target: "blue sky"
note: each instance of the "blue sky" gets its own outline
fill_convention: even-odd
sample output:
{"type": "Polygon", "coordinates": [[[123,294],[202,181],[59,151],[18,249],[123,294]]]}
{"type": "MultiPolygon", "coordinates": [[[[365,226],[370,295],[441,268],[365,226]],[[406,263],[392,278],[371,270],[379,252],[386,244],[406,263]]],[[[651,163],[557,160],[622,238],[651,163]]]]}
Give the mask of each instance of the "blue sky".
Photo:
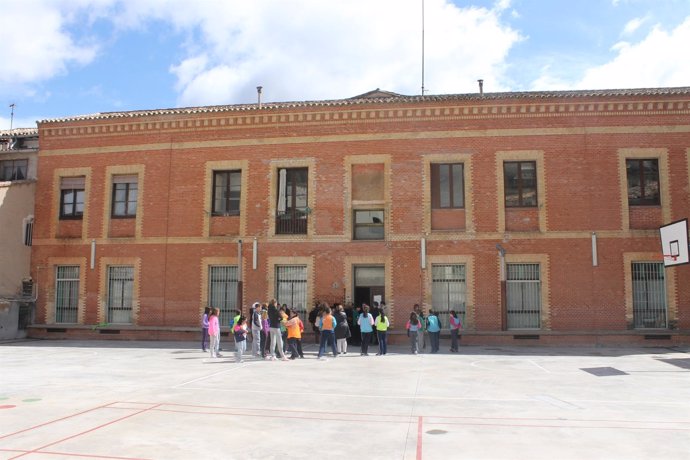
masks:
{"type": "MultiPolygon", "coordinates": [[[[32,127],[36,120],[102,112],[256,102],[256,86],[263,86],[263,102],[346,98],[377,88],[407,94],[421,94],[421,0],[2,0],[3,26],[0,30],[0,51],[6,62],[0,77],[0,129],[10,128],[10,104],[16,104],[13,127],[32,127]]],[[[425,86],[428,94],[475,93],[479,77],[484,79],[485,91],[515,91],[690,86],[690,64],[687,48],[690,43],[690,0],[424,0],[425,24],[425,86]]]]}

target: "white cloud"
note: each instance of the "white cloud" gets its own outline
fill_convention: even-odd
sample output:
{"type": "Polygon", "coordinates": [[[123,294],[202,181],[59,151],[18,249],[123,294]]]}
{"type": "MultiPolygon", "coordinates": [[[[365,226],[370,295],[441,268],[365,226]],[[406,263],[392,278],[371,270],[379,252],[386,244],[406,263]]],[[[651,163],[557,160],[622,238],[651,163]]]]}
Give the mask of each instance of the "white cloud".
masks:
{"type": "Polygon", "coordinates": [[[582,79],[576,85],[581,88],[618,88],[641,87],[674,86],[686,86],[690,83],[689,79],[690,71],[690,60],[684,58],[690,38],[690,16],[684,22],[671,31],[667,31],[656,25],[644,39],[637,43],[622,42],[613,46],[617,54],[615,58],[606,64],[588,69],[582,79]]]}
{"type": "Polygon", "coordinates": [[[49,79],[66,71],[69,65],[74,64],[83,65],[93,60],[97,51],[97,45],[88,43],[77,43],[66,28],[70,13],[81,7],[79,3],[71,2],[72,8],[67,8],[54,1],[43,1],[35,0],[30,2],[14,1],[4,2],[2,8],[2,27],[0,27],[0,38],[4,65],[0,77],[0,86],[4,86],[6,91],[21,89],[29,91],[25,85],[49,79]]]}
{"type": "MultiPolygon", "coordinates": [[[[215,104],[256,101],[256,86],[263,85],[265,101],[317,99],[350,97],[378,87],[406,94],[419,94],[421,87],[422,48],[421,43],[421,9],[418,0],[352,0],[326,3],[322,0],[260,0],[248,2],[188,2],[176,0],[159,0],[153,4],[131,0],[114,20],[122,27],[140,27],[152,20],[166,21],[187,36],[187,56],[169,69],[177,78],[180,105],[215,104]]],[[[426,0],[425,5],[425,87],[433,94],[476,91],[476,79],[483,78],[496,90],[500,89],[506,56],[512,45],[521,39],[520,35],[502,22],[501,15],[510,5],[510,1],[499,0],[493,9],[472,7],[460,9],[448,0],[426,0]]]]}
{"type": "Polygon", "coordinates": [[[622,35],[631,35],[641,27],[644,22],[649,18],[644,17],[642,18],[635,18],[629,21],[625,26],[623,30],[622,35]]]}
{"type": "Polygon", "coordinates": [[[690,38],[690,17],[687,17],[682,23],[672,30],[666,30],[659,25],[655,26],[644,38],[637,42],[623,41],[614,44],[610,49],[616,54],[612,59],[604,64],[584,69],[579,78],[570,79],[554,75],[549,68],[545,68],[539,78],[532,83],[533,88],[543,90],[568,89],[597,89],[684,86],[690,85],[690,60],[684,58],[690,38]]]}

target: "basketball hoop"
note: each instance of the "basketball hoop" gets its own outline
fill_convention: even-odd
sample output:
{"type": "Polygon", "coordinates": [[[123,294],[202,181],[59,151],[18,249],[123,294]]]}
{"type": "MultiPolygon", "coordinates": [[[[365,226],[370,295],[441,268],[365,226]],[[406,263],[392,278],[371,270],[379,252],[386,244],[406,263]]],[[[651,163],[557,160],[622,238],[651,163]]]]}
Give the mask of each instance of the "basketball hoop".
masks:
{"type": "Polygon", "coordinates": [[[678,259],[679,256],[676,253],[675,255],[671,254],[664,254],[663,256],[665,260],[670,260],[674,262],[678,259]]]}

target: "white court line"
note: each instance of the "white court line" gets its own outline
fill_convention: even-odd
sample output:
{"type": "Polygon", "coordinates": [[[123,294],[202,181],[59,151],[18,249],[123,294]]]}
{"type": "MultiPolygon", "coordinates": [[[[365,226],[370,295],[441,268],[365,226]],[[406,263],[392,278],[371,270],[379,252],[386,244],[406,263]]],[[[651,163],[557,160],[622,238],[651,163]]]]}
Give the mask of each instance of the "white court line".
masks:
{"type": "MultiPolygon", "coordinates": [[[[211,374],[206,375],[186,382],[180,383],[171,387],[171,388],[176,389],[187,385],[193,383],[227,373],[247,366],[250,363],[244,363],[244,364],[236,366],[231,367],[227,369],[211,374]]],[[[208,360],[203,362],[209,362],[208,360]]],[[[236,364],[235,362],[230,364],[236,364]]]]}

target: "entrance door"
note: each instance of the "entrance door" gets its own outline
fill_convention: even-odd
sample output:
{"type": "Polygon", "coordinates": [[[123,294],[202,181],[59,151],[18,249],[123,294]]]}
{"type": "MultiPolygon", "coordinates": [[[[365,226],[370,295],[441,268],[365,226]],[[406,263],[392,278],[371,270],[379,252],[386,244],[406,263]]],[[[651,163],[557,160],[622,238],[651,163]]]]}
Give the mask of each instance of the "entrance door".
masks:
{"type": "Polygon", "coordinates": [[[354,269],[354,305],[352,335],[350,343],[360,345],[360,330],[356,323],[358,310],[364,302],[370,306],[374,306],[374,301],[380,298],[380,302],[385,302],[385,270],[384,266],[356,266],[354,269]]]}
{"type": "Polygon", "coordinates": [[[354,271],[354,301],[355,307],[360,307],[364,303],[373,306],[375,301],[385,302],[385,268],[382,266],[357,266],[354,271]]]}

